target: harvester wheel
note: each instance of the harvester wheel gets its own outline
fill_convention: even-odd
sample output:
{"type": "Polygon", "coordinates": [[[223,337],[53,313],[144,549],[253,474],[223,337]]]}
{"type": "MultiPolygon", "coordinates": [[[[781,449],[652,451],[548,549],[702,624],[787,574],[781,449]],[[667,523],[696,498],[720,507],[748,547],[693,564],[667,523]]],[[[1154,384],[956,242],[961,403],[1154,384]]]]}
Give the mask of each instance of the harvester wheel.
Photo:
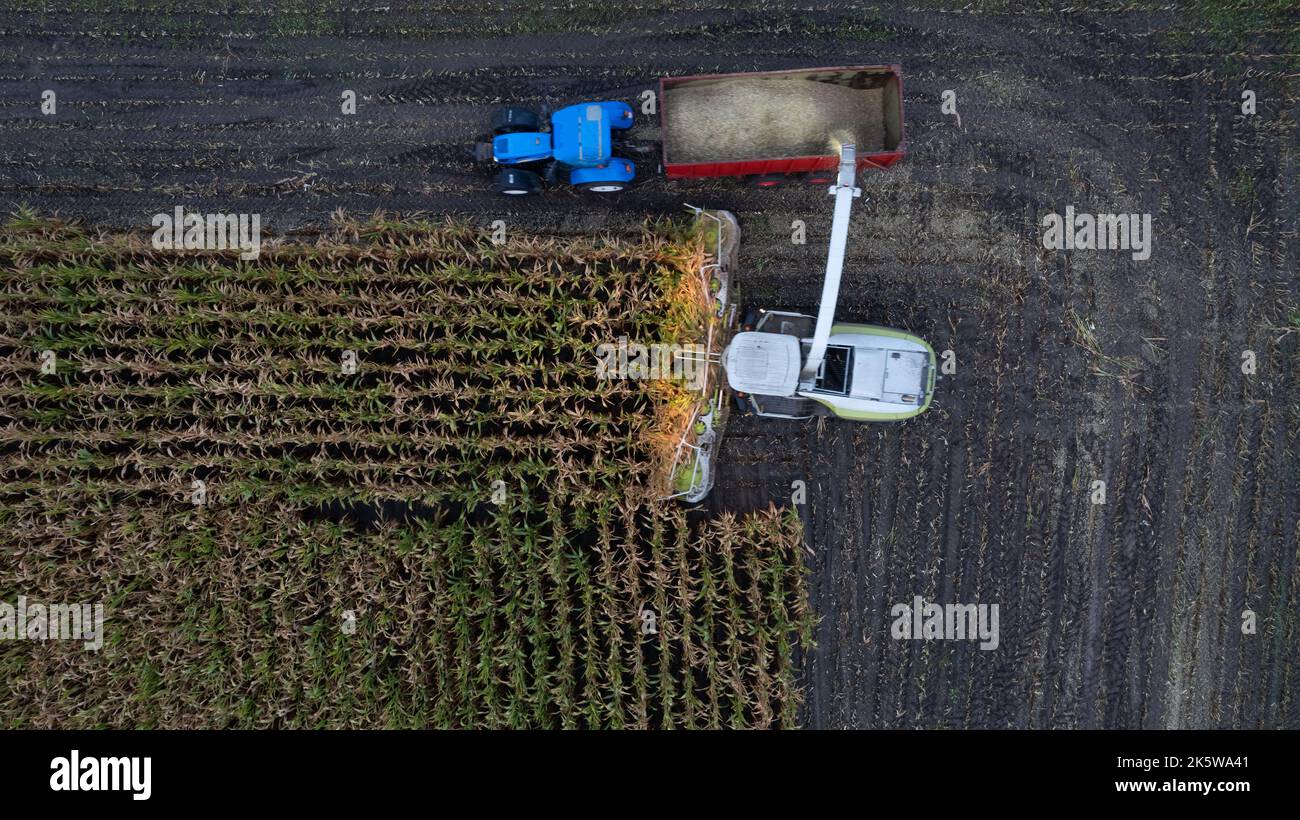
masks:
{"type": "Polygon", "coordinates": [[[750,183],[753,187],[762,188],[775,188],[787,182],[787,177],[783,174],[764,174],[755,176],[750,179],[750,183]]]}
{"type": "Polygon", "coordinates": [[[515,107],[502,107],[493,112],[491,119],[491,128],[494,135],[525,131],[536,131],[539,126],[539,119],[536,113],[527,109],[515,107]]]}
{"type": "Polygon", "coordinates": [[[836,172],[832,171],[813,171],[806,173],[805,182],[812,185],[826,186],[834,184],[837,178],[836,172]]]}

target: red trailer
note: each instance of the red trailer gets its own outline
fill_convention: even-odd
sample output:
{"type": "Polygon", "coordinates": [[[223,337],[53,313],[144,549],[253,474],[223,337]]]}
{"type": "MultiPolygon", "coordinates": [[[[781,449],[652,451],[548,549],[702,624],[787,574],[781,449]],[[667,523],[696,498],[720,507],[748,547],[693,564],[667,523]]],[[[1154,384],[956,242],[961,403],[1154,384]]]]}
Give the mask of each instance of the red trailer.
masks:
{"type": "Polygon", "coordinates": [[[660,79],[662,163],[668,178],[755,176],[755,185],[770,187],[796,177],[821,184],[833,183],[839,159],[839,145],[851,142],[856,146],[858,169],[890,166],[905,155],[901,71],[899,65],[876,65],[664,78],[660,79]]]}

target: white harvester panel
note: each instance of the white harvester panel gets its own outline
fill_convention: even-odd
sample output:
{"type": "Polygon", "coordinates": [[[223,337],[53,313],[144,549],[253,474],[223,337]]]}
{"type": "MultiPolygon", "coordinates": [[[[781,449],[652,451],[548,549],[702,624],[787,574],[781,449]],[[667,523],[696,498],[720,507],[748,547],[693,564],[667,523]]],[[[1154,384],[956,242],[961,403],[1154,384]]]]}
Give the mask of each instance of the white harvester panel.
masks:
{"type": "Polygon", "coordinates": [[[853,374],[850,390],[852,397],[871,399],[878,401],[882,399],[886,367],[884,349],[858,348],[855,352],[853,374]]]}
{"type": "Polygon", "coordinates": [[[800,341],[794,336],[763,332],[742,332],[734,336],[724,355],[724,368],[731,388],[739,392],[770,396],[792,396],[797,388],[801,359],[800,341]]]}
{"type": "Polygon", "coordinates": [[[912,351],[888,350],[884,361],[886,366],[883,385],[885,397],[890,400],[903,401],[904,396],[915,397],[925,391],[925,367],[929,358],[925,353],[912,351]]]}

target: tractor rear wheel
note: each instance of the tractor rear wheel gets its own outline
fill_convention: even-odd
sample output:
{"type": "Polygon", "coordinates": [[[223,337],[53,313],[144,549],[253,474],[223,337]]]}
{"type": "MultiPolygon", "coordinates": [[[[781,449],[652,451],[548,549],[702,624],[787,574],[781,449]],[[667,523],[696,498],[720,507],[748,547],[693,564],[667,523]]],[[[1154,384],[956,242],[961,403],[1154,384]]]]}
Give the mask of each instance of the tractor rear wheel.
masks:
{"type": "Polygon", "coordinates": [[[515,169],[507,169],[500,172],[497,176],[493,186],[494,191],[499,194],[514,196],[520,196],[533,194],[542,190],[542,184],[538,175],[530,171],[515,169]]]}
{"type": "Polygon", "coordinates": [[[615,181],[594,181],[574,185],[578,189],[586,192],[606,194],[621,192],[629,187],[626,183],[615,181]]]}
{"type": "Polygon", "coordinates": [[[529,109],[514,107],[502,107],[493,112],[491,119],[491,128],[494,135],[525,131],[536,131],[540,125],[538,115],[529,109]]]}

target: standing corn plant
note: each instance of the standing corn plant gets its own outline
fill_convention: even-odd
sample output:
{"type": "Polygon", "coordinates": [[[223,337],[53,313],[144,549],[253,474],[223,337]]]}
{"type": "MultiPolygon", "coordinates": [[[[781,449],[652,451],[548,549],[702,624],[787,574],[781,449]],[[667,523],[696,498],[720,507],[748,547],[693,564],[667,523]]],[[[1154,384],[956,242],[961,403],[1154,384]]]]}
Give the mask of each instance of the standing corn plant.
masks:
{"type": "Polygon", "coordinates": [[[0,522],[8,547],[0,556],[0,600],[104,601],[109,609],[102,650],[91,653],[60,642],[0,642],[0,671],[11,684],[0,719],[8,727],[773,727],[794,725],[798,697],[795,653],[811,637],[797,520],[773,510],[690,523],[681,507],[660,502],[663,431],[681,423],[672,393],[642,381],[597,379],[596,347],[624,336],[649,342],[680,337],[693,317],[657,308],[682,301],[666,288],[699,265],[705,249],[691,233],[658,223],[632,233],[591,238],[519,237],[499,247],[471,226],[339,218],[332,232],[306,245],[276,244],[256,262],[155,251],[137,236],[96,236],[68,225],[29,218],[0,230],[0,449],[0,522]],[[55,369],[40,370],[44,350],[54,351],[55,369]]]}

